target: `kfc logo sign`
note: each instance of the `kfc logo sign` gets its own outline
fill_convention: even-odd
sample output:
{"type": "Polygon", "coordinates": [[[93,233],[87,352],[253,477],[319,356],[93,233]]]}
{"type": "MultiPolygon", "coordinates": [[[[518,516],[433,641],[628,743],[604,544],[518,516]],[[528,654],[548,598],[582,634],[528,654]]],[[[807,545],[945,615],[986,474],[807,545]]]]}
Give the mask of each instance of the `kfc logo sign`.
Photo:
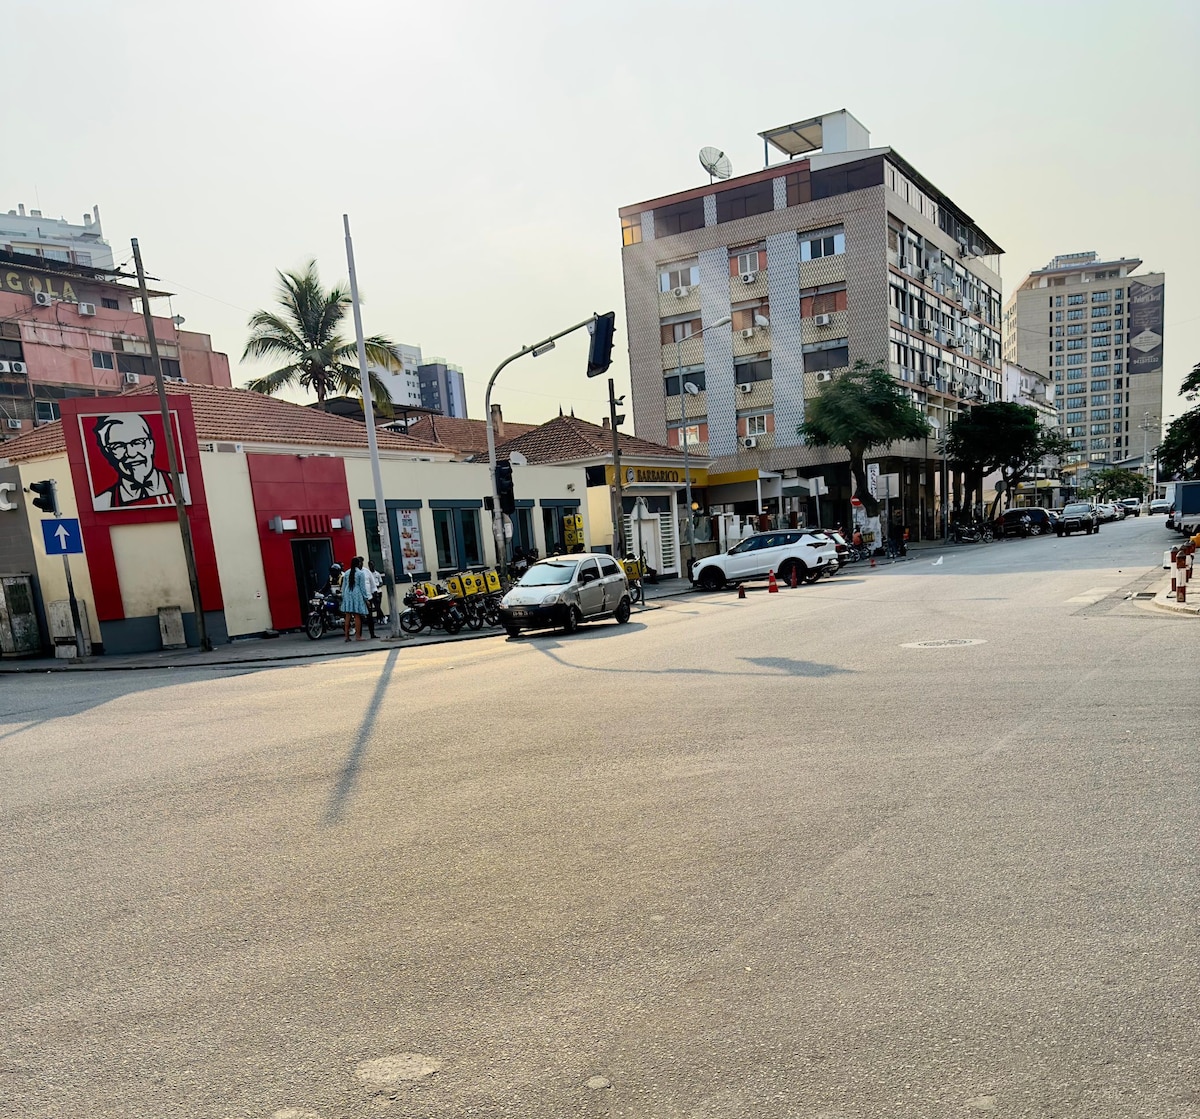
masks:
{"type": "MultiPolygon", "coordinates": [[[[169,458],[161,413],[115,412],[107,414],[80,415],[78,419],[84,451],[93,509],[102,512],[175,505],[169,470],[169,458]]],[[[191,501],[181,450],[182,445],[177,415],[170,413],[180,471],[180,482],[185,505],[191,501]]]]}

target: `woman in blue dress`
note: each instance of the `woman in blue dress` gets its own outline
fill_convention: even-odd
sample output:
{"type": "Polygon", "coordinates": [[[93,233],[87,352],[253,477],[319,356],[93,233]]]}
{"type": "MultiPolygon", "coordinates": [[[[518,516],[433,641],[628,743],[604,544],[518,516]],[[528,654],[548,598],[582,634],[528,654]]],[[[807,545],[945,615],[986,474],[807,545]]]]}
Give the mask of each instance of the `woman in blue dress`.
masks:
{"type": "Polygon", "coordinates": [[[345,641],[350,642],[351,621],[353,620],[357,640],[363,640],[362,629],[363,618],[368,614],[367,581],[363,572],[364,561],[362,556],[355,556],[342,579],[341,588],[341,609],[344,617],[345,641]]]}

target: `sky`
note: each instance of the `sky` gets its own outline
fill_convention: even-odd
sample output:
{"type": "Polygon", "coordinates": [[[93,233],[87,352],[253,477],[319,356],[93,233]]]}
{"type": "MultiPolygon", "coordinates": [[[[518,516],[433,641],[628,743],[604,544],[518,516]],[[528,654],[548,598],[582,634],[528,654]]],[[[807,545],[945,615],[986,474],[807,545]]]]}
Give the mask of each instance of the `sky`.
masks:
{"type": "MultiPolygon", "coordinates": [[[[138,237],[148,272],[175,294],[171,308],[230,355],[234,385],[271,368],[240,362],[249,314],[272,303],[277,269],[294,270],[315,258],[326,283],[347,277],[342,214],[351,219],[365,327],[463,367],[471,416],[481,417],[487,378],[507,356],[596,312],[617,311],[616,392],[627,390],[618,207],[707,183],[696,152],[711,144],[731,156],[735,175],[763,168],[762,130],[845,107],[953,199],[1001,246],[1005,298],[1024,275],[1061,253],[1096,250],[1105,258],[1140,256],[1148,269],[1166,272],[1164,415],[1185,411],[1177,385],[1200,357],[1200,260],[1196,216],[1200,185],[1200,4],[1193,0],[975,0],[867,0],[826,6],[787,0],[609,2],[342,0],[214,0],[188,5],[146,0],[3,0],[0,21],[6,50],[0,209],[24,205],[76,222],[96,204],[118,263],[130,260],[129,238],[138,237]]],[[[509,420],[540,422],[566,409],[597,423],[607,412],[605,378],[585,378],[587,335],[579,331],[539,358],[526,357],[505,368],[492,395],[509,420]]]]}

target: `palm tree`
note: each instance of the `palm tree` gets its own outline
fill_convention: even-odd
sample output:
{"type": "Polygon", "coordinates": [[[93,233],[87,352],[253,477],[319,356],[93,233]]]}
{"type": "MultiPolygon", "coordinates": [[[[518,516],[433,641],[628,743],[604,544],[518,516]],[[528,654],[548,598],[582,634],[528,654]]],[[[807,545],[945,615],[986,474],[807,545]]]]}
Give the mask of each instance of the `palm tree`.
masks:
{"type": "MultiPolygon", "coordinates": [[[[314,393],[323,411],[327,397],[338,392],[359,395],[361,390],[356,341],[347,341],[338,329],[352,301],[348,289],[338,284],[325,291],[320,281],[315,261],[309,261],[302,272],[279,272],[278,311],[257,310],[248,321],[251,334],[241,357],[282,360],[287,364],[249,382],[248,389],[271,396],[285,388],[298,386],[314,393]]],[[[368,361],[387,368],[397,367],[401,361],[397,345],[388,337],[374,335],[364,340],[368,361]]],[[[391,398],[384,384],[373,372],[368,375],[374,404],[383,415],[392,416],[391,398]]]]}

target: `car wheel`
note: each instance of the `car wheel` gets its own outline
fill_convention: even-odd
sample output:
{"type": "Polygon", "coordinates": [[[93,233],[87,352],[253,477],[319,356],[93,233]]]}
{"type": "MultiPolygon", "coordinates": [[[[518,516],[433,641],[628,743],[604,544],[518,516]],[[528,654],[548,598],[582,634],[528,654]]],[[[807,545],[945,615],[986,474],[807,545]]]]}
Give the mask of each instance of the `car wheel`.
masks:
{"type": "Polygon", "coordinates": [[[574,634],[578,629],[580,620],[579,615],[574,607],[569,607],[567,614],[563,622],[562,628],[565,634],[574,634]]]}
{"type": "Polygon", "coordinates": [[[1064,535],[1064,531],[1060,530],[1057,530],[1059,531],[1056,531],[1056,536],[1061,539],[1064,535]]]}
{"type": "Polygon", "coordinates": [[[815,569],[805,571],[801,577],[803,582],[808,583],[814,583],[819,580],[823,572],[821,568],[813,568],[815,569]]]}
{"type": "Polygon", "coordinates": [[[1043,528],[1038,524],[1031,524],[1029,531],[1029,536],[1037,536],[1041,534],[1043,528]]]}
{"type": "Polygon", "coordinates": [[[505,628],[506,632],[510,638],[518,637],[521,631],[520,627],[514,626],[506,626],[505,628]]]}
{"type": "Polygon", "coordinates": [[[706,591],[716,591],[721,589],[725,585],[725,580],[724,576],[719,569],[710,566],[703,569],[700,574],[698,581],[699,586],[706,591]]]}
{"type": "Polygon", "coordinates": [[[802,580],[804,575],[803,569],[799,569],[796,560],[788,559],[781,564],[778,571],[778,583],[782,586],[790,586],[793,571],[796,571],[797,579],[798,582],[802,580]]]}
{"type": "Polygon", "coordinates": [[[613,616],[616,623],[621,625],[625,624],[629,621],[631,613],[631,607],[629,598],[622,598],[622,599],[615,611],[613,616]]]}

